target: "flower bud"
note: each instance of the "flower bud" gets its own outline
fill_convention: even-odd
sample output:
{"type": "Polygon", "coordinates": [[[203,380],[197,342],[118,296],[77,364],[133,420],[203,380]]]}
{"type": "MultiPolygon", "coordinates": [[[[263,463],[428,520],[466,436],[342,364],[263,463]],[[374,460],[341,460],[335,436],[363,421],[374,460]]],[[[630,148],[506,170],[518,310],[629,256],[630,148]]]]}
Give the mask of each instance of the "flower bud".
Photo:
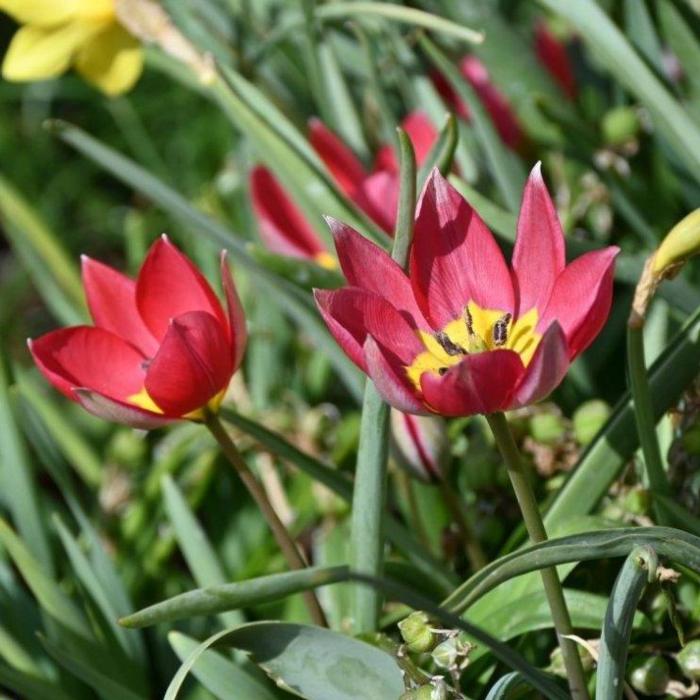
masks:
{"type": "Polygon", "coordinates": [[[624,106],[615,108],[607,112],[604,116],[601,125],[601,129],[604,142],[610,146],[621,146],[636,138],[641,126],[639,119],[635,110],[629,107],[624,106]]]}
{"type": "Polygon", "coordinates": [[[580,444],[585,446],[589,443],[606,422],[611,412],[611,410],[607,403],[601,400],[595,399],[583,403],[576,411],[573,416],[573,425],[575,438],[580,444]]]}
{"type": "Polygon", "coordinates": [[[530,420],[530,433],[533,439],[540,443],[551,445],[555,444],[564,434],[565,430],[565,426],[561,417],[552,413],[540,413],[532,416],[530,420]]]}
{"type": "Polygon", "coordinates": [[[672,277],[686,260],[700,251],[700,209],[696,209],[675,225],[665,237],[653,257],[652,272],[659,277],[672,277]]]}
{"type": "Polygon", "coordinates": [[[135,468],[142,466],[147,456],[148,450],[148,444],[143,435],[131,430],[119,430],[114,433],[107,446],[107,455],[110,460],[124,466],[135,468]]]}
{"type": "MultiPolygon", "coordinates": [[[[550,655],[550,665],[548,670],[554,675],[563,678],[567,678],[567,673],[561,652],[561,648],[557,646],[553,650],[550,655]]],[[[578,653],[582,663],[583,670],[587,672],[592,670],[594,666],[594,661],[589,652],[583,646],[577,646],[578,653]]]]}
{"type": "Polygon", "coordinates": [[[623,503],[625,511],[634,515],[646,515],[649,513],[651,506],[651,495],[648,490],[640,488],[634,488],[627,493],[624,498],[623,503]]]}
{"type": "Polygon", "coordinates": [[[423,653],[428,652],[434,649],[438,641],[438,635],[433,631],[433,627],[427,613],[420,611],[415,611],[398,624],[401,635],[409,650],[415,653],[423,653]]]}
{"type": "Polygon", "coordinates": [[[696,639],[688,643],[679,653],[676,658],[679,666],[683,674],[689,679],[693,681],[700,681],[700,640],[696,639]]]}
{"type": "Polygon", "coordinates": [[[669,666],[663,657],[659,656],[653,656],[649,657],[639,657],[631,661],[630,665],[629,680],[631,686],[636,690],[647,695],[660,695],[665,694],[670,677],[669,666]]]}
{"type": "Polygon", "coordinates": [[[438,417],[409,415],[392,408],[391,413],[392,437],[400,466],[413,476],[427,483],[438,483],[443,477],[445,463],[448,453],[448,442],[445,422],[438,417]]]}
{"type": "Polygon", "coordinates": [[[465,667],[467,658],[474,646],[461,635],[457,635],[449,638],[438,644],[432,652],[431,656],[438,667],[446,669],[451,669],[457,667],[465,667]]]}
{"type": "Polygon", "coordinates": [[[400,696],[399,700],[443,700],[443,697],[434,696],[434,691],[437,689],[430,685],[425,685],[407,691],[400,696]]]}

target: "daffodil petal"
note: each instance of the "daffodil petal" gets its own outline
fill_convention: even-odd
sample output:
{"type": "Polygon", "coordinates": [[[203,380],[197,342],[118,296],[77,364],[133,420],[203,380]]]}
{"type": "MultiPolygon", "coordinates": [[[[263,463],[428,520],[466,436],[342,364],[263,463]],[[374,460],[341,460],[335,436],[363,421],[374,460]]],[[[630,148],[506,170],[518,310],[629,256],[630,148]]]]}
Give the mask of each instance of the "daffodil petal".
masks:
{"type": "Polygon", "coordinates": [[[80,49],[74,65],[84,78],[95,85],[107,95],[115,95],[123,93],[131,89],[141,74],[143,67],[143,52],[140,44],[118,24],[112,24],[93,37],[80,49]]]}
{"type": "Polygon", "coordinates": [[[11,81],[28,81],[45,79],[58,76],[68,69],[78,48],[100,29],[98,24],[82,22],[73,22],[58,27],[48,28],[32,26],[24,26],[17,31],[10,44],[3,63],[2,72],[4,78],[11,81]]]}
{"type": "Polygon", "coordinates": [[[80,0],[0,0],[0,11],[10,14],[19,24],[29,24],[42,27],[53,26],[67,22],[75,16],[80,0]]]}

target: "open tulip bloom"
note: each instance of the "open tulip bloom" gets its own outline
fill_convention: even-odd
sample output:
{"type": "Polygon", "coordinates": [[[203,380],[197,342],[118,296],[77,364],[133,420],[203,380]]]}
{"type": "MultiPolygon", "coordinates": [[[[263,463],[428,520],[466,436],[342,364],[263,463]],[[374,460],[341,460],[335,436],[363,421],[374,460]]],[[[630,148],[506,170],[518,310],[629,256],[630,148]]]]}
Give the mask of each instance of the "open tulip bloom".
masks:
{"type": "Polygon", "coordinates": [[[56,330],[28,343],[37,366],[54,387],[95,415],[139,428],[150,429],[178,419],[202,419],[205,409],[215,410],[243,357],[246,341],[245,320],[224,252],[221,257],[222,282],[227,304],[226,312],[208,283],[188,258],[164,236],[153,244],[135,281],[106,265],[86,257],[82,261],[83,282],[94,326],[78,326],[56,330]]]}
{"type": "Polygon", "coordinates": [[[525,187],[511,269],[495,240],[476,212],[436,170],[431,173],[418,204],[407,275],[386,252],[343,223],[329,219],[341,267],[350,286],[334,291],[316,290],[316,301],[329,329],[349,357],[369,375],[386,401],[403,412],[421,414],[434,413],[450,416],[493,413],[530,404],[546,397],[563,379],[572,361],[592,342],[605,323],[611,307],[615,246],[587,253],[566,266],[563,233],[538,165],[534,168],[525,187]]]}

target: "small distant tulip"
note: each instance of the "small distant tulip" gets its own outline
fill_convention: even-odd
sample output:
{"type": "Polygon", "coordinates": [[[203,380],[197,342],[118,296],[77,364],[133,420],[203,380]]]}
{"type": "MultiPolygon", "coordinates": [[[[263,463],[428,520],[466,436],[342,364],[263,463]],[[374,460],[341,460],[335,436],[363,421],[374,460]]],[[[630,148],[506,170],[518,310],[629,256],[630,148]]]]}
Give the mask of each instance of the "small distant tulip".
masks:
{"type": "Polygon", "coordinates": [[[135,281],[102,263],[83,256],[83,282],[94,325],[65,328],[51,332],[29,342],[29,347],[37,366],[54,387],[95,415],[142,429],[154,428],[178,419],[201,420],[204,409],[216,410],[233,374],[241,363],[246,343],[245,319],[224,252],[221,257],[221,274],[227,305],[226,312],[206,280],[188,258],[164,236],[153,244],[135,281]]]}
{"type": "Polygon", "coordinates": [[[392,438],[397,451],[399,465],[425,483],[436,483],[442,480],[444,473],[444,463],[447,457],[448,449],[448,440],[445,422],[438,417],[410,415],[394,409],[391,412],[391,430],[392,438]]]}
{"type": "Polygon", "coordinates": [[[493,237],[474,210],[437,170],[433,170],[419,200],[407,275],[384,251],[342,222],[330,220],[340,264],[350,286],[334,291],[316,290],[316,302],[332,334],[350,358],[371,377],[381,395],[392,406],[407,413],[458,416],[493,413],[527,405],[543,399],[562,381],[572,361],[592,342],[605,323],[611,305],[615,246],[590,252],[566,266],[563,231],[537,165],[532,171],[524,193],[511,269],[493,237]]]}
{"type": "Polygon", "coordinates": [[[540,20],[535,27],[535,48],[538,58],[568,98],[573,100],[578,92],[574,72],[565,45],[549,28],[546,22],[540,20]]]}
{"type": "MultiPolygon", "coordinates": [[[[309,123],[309,140],[341,190],[387,233],[392,233],[394,228],[399,186],[398,162],[393,146],[382,146],[378,151],[373,168],[369,171],[343,142],[317,118],[309,123]]],[[[336,268],[336,262],[303,214],[268,168],[259,166],[253,169],[250,179],[252,205],[257,218],[263,243],[272,251],[283,255],[312,260],[324,267],[336,268]]],[[[407,133],[414,147],[418,164],[423,163],[438,134],[425,114],[413,111],[400,125],[407,133]]]]}

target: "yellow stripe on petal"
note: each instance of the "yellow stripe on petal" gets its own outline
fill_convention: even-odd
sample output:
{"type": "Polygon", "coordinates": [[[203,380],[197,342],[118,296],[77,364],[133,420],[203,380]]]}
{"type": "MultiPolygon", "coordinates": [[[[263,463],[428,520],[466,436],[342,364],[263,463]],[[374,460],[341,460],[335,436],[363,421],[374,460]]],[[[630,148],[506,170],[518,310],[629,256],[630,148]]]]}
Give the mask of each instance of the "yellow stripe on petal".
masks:
{"type": "Polygon", "coordinates": [[[78,48],[92,37],[101,27],[92,23],[72,22],[68,24],[53,28],[44,28],[33,26],[26,26],[19,29],[14,36],[6,53],[2,68],[3,78],[12,81],[28,81],[52,78],[60,75],[68,69],[78,48]]]}
{"type": "Polygon", "coordinates": [[[79,51],[75,63],[76,68],[85,79],[96,86],[107,95],[114,96],[130,90],[141,75],[143,68],[143,52],[140,43],[129,34],[118,24],[112,24],[95,36],[79,51]]]}
{"type": "MultiPolygon", "coordinates": [[[[0,11],[10,14],[19,24],[29,24],[41,27],[49,27],[64,23],[75,17],[78,9],[81,4],[81,0],[0,0],[0,11]]],[[[87,0],[88,5],[91,0],[87,0]]]]}

